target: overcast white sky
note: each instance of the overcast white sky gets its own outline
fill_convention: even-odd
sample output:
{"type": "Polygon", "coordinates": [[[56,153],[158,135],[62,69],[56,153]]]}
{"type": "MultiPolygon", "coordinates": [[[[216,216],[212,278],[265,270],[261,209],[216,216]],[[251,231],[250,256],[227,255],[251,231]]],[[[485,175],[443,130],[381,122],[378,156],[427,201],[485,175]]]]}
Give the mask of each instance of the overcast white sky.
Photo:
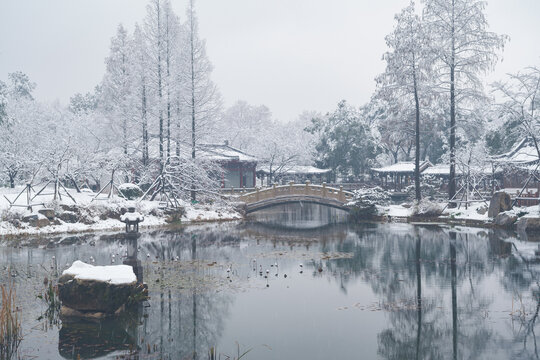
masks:
{"type": "MultiPolygon", "coordinates": [[[[198,0],[197,5],[201,34],[207,41],[208,54],[215,67],[213,78],[220,88],[226,105],[230,105],[240,98],[256,105],[266,104],[277,119],[284,121],[293,119],[304,110],[331,111],[340,99],[347,99],[351,104],[360,105],[368,101],[374,87],[374,77],[385,68],[380,56],[386,49],[384,36],[392,30],[394,14],[407,4],[408,0],[198,0]]],[[[107,54],[111,37],[119,22],[132,29],[135,22],[142,22],[145,15],[146,0],[0,0],[0,79],[5,80],[9,72],[20,70],[28,74],[37,85],[36,96],[39,100],[67,102],[73,93],[90,91],[100,81],[104,72],[104,59],[107,54]]],[[[504,52],[504,62],[498,66],[491,79],[501,78],[505,72],[514,72],[527,65],[540,64],[540,0],[489,0],[488,15],[492,30],[509,35],[511,39],[504,52]]],[[[177,13],[183,18],[186,0],[171,0],[177,13]]]]}

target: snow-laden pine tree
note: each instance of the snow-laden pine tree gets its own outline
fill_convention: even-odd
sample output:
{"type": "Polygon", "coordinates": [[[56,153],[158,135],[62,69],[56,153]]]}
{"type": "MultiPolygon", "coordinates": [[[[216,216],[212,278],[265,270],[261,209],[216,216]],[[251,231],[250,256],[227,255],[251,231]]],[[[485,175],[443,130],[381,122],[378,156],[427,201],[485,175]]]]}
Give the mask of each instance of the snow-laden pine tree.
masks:
{"type": "Polygon", "coordinates": [[[408,113],[414,113],[414,123],[415,171],[414,175],[415,181],[415,197],[417,201],[421,201],[420,178],[420,141],[421,103],[427,103],[422,98],[428,98],[430,90],[429,80],[431,73],[432,56],[428,46],[429,40],[419,16],[415,12],[414,2],[411,2],[409,6],[405,7],[400,13],[395,16],[396,24],[393,32],[385,38],[390,50],[382,56],[386,62],[386,71],[377,78],[379,87],[377,96],[390,99],[399,99],[404,108],[398,110],[399,116],[407,118],[408,113]]]}
{"type": "Polygon", "coordinates": [[[473,107],[471,104],[484,98],[483,85],[480,77],[488,71],[492,69],[498,60],[498,53],[503,47],[507,37],[488,31],[488,23],[485,15],[486,1],[480,0],[423,0],[424,4],[423,18],[431,38],[431,51],[436,55],[437,87],[448,96],[449,106],[449,158],[450,164],[449,187],[449,199],[454,198],[456,191],[456,133],[458,126],[458,121],[463,122],[468,118],[473,107]]]}
{"type": "MultiPolygon", "coordinates": [[[[205,41],[200,38],[199,34],[197,18],[194,5],[194,0],[190,0],[186,12],[185,34],[186,38],[184,42],[186,48],[182,49],[183,59],[180,70],[183,84],[185,88],[181,92],[181,104],[188,116],[190,124],[191,144],[191,158],[195,160],[198,141],[209,136],[221,109],[221,97],[216,86],[211,79],[212,65],[207,57],[205,41]]],[[[194,189],[191,193],[192,202],[196,200],[196,192],[194,189]]],[[[195,183],[192,188],[195,189],[195,183]]]]}
{"type": "Polygon", "coordinates": [[[129,37],[125,28],[120,24],[117,28],[117,33],[111,40],[110,51],[109,55],[105,60],[106,66],[106,70],[102,85],[102,98],[101,102],[104,109],[111,122],[111,128],[121,140],[121,148],[126,156],[134,140],[133,127],[133,84],[132,66],[133,60],[132,41],[129,37]]]}

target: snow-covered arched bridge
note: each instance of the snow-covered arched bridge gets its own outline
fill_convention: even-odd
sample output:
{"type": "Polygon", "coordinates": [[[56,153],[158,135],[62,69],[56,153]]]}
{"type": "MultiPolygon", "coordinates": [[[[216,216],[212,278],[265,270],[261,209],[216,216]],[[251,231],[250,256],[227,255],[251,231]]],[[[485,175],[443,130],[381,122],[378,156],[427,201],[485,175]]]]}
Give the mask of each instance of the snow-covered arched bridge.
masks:
{"type": "Polygon", "coordinates": [[[353,192],[344,191],[342,187],[338,188],[327,187],[326,184],[318,185],[314,185],[307,182],[304,184],[298,184],[290,183],[289,185],[275,186],[265,189],[258,189],[255,191],[238,196],[240,201],[246,204],[246,213],[248,214],[260,210],[279,205],[293,203],[312,203],[348,211],[347,203],[352,200],[353,192]]]}

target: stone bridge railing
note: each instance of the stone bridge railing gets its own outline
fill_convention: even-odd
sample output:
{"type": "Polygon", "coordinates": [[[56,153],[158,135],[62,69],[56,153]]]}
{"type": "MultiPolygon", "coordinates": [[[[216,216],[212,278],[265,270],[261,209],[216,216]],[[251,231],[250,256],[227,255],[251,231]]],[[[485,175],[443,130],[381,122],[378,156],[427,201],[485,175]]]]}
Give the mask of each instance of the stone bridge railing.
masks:
{"type": "Polygon", "coordinates": [[[335,200],[344,204],[353,199],[353,192],[344,191],[342,187],[338,188],[327,187],[325,183],[321,185],[313,185],[308,181],[304,184],[299,184],[289,183],[289,185],[285,185],[279,186],[275,184],[272,187],[264,189],[258,189],[255,191],[239,196],[239,200],[249,205],[250,204],[270,199],[274,199],[279,197],[298,196],[303,196],[318,197],[324,199],[328,199],[335,200]]]}

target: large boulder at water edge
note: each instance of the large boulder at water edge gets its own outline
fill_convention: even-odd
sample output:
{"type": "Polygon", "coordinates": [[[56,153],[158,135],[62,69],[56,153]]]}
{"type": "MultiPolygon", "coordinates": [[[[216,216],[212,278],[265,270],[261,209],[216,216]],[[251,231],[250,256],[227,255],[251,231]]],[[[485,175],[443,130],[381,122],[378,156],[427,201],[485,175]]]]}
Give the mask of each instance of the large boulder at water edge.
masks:
{"type": "Polygon", "coordinates": [[[90,319],[99,319],[117,314],[122,311],[125,307],[142,300],[146,297],[147,290],[142,284],[138,284],[135,274],[131,266],[127,265],[105,266],[93,266],[80,261],[75,261],[71,267],[63,272],[58,284],[60,299],[62,303],[62,315],[66,317],[86,317],[90,319]]]}
{"type": "Polygon", "coordinates": [[[507,211],[512,208],[512,204],[511,199],[509,194],[503,191],[494,193],[491,199],[488,210],[488,217],[494,218],[501,212],[507,211]]]}
{"type": "Polygon", "coordinates": [[[518,232],[534,233],[539,234],[540,234],[540,218],[534,217],[521,217],[517,224],[517,228],[518,232]]]}
{"type": "Polygon", "coordinates": [[[495,225],[503,227],[509,227],[513,225],[516,221],[518,219],[517,215],[510,213],[506,212],[502,212],[504,213],[500,213],[495,217],[494,222],[495,225]]]}
{"type": "Polygon", "coordinates": [[[36,227],[42,227],[50,225],[50,221],[47,218],[47,217],[39,213],[37,214],[33,214],[27,215],[22,218],[22,221],[25,222],[29,223],[31,226],[36,227]]]}
{"type": "Polygon", "coordinates": [[[49,220],[51,221],[54,220],[55,216],[55,210],[50,208],[44,208],[39,210],[38,209],[38,213],[42,214],[43,215],[49,220]]]}
{"type": "Polygon", "coordinates": [[[67,223],[74,223],[78,222],[79,218],[79,216],[74,212],[69,211],[65,211],[61,213],[60,213],[58,217],[61,220],[67,223]]]}

